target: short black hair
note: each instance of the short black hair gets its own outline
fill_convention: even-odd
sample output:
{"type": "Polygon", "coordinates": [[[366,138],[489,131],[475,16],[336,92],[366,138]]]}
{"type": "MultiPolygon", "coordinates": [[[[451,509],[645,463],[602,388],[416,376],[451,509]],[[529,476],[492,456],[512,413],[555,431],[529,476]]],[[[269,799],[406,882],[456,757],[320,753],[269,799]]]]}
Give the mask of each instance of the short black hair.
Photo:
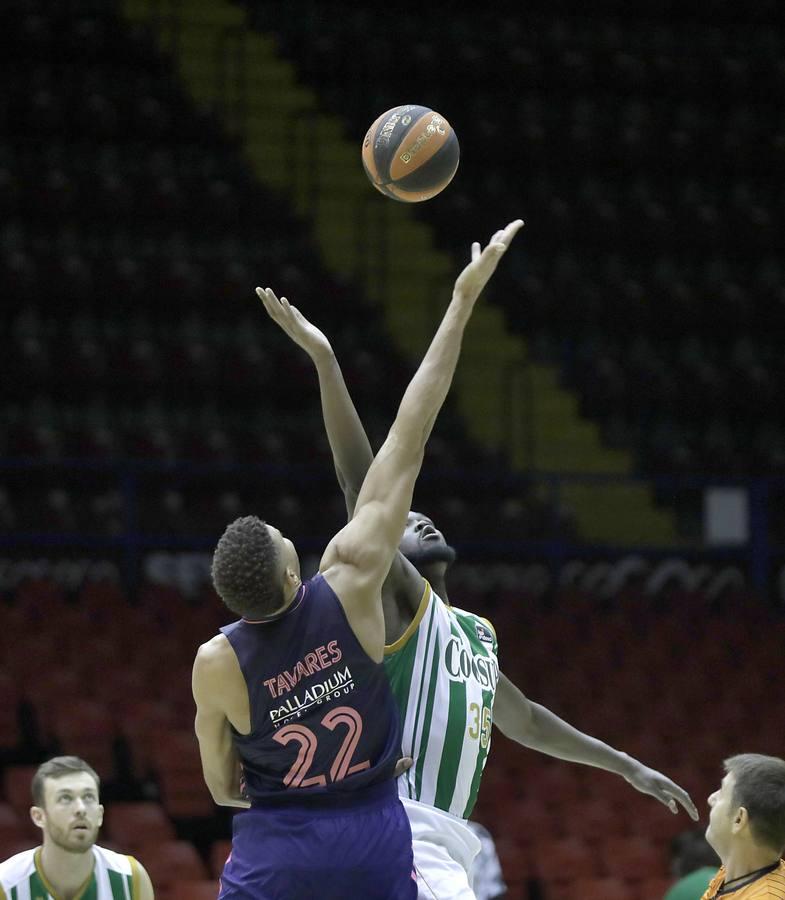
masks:
{"type": "Polygon", "coordinates": [[[780,854],[785,850],[785,760],[760,754],[748,753],[733,756],[724,761],[725,771],[734,775],[732,804],[734,808],[744,807],[747,811],[753,836],[758,843],[770,848],[780,854]]]}
{"type": "Polygon", "coordinates": [[[97,773],[87,762],[76,756],[58,756],[46,761],[39,766],[32,780],[31,787],[31,792],[34,806],[43,808],[45,801],[45,779],[50,778],[55,779],[70,774],[84,772],[92,776],[96,783],[96,789],[100,790],[100,779],[97,773]]]}
{"type": "Polygon", "coordinates": [[[227,526],[214,551],[211,572],[214,586],[226,606],[233,612],[245,618],[260,618],[270,614],[280,607],[283,601],[279,553],[264,521],[255,516],[246,516],[235,520],[227,526]]]}

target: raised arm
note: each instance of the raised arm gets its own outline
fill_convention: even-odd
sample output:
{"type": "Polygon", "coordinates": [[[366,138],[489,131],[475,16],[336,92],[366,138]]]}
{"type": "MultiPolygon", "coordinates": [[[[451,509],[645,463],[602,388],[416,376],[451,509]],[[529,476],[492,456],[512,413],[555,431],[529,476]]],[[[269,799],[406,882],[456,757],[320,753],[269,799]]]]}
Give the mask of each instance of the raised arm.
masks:
{"type": "Polygon", "coordinates": [[[262,301],[268,314],[290,338],[308,354],[314,364],[318,377],[323,418],[332,454],[338,481],[346,501],[348,518],[352,518],[360,489],[373,459],[373,452],[363,426],[347,388],[337,359],[327,337],[284,297],[278,298],[270,288],[256,288],[257,294],[262,301]]]}
{"type": "Polygon", "coordinates": [[[423,458],[425,444],[448,391],[458,359],[463,334],[477,298],[515,235],[523,223],[517,220],[495,234],[484,251],[476,242],[472,247],[472,260],[457,279],[450,304],[423,360],[406,390],[390,432],[369,469],[359,494],[353,518],[331,541],[323,555],[320,570],[341,599],[361,642],[373,657],[381,659],[383,647],[383,627],[380,598],[381,587],[398,546],[423,458]]]}

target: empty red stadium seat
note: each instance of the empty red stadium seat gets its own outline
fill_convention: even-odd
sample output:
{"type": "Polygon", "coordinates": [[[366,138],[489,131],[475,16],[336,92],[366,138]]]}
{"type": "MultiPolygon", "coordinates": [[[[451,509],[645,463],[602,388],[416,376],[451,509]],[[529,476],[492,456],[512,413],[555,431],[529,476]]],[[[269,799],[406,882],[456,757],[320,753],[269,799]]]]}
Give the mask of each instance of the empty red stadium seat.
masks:
{"type": "Polygon", "coordinates": [[[598,844],[597,851],[605,873],[633,880],[641,880],[648,877],[667,874],[667,854],[662,846],[644,837],[633,835],[627,836],[609,836],[598,844]]]}
{"type": "Polygon", "coordinates": [[[59,740],[64,754],[72,754],[80,757],[89,762],[102,778],[110,778],[113,773],[113,742],[117,732],[114,717],[107,706],[100,702],[87,699],[72,699],[68,704],[62,705],[55,711],[52,726],[53,732],[59,740]]]}
{"type": "Polygon", "coordinates": [[[29,810],[32,804],[31,791],[32,780],[37,770],[37,766],[30,765],[10,766],[4,770],[2,780],[4,797],[21,818],[29,819],[29,810]]]}
{"type": "Polygon", "coordinates": [[[41,840],[31,837],[25,838],[20,838],[12,840],[0,840],[0,861],[4,861],[20,853],[38,846],[41,844],[41,840]]]}
{"type": "Polygon", "coordinates": [[[206,868],[194,845],[187,841],[173,840],[147,845],[138,853],[138,859],[146,868],[157,894],[159,889],[166,890],[177,881],[202,881],[208,878],[206,868]]]}
{"type": "Polygon", "coordinates": [[[662,900],[665,894],[674,883],[674,878],[662,876],[660,877],[651,877],[644,879],[637,883],[637,892],[631,895],[632,900],[662,900]]]}
{"type": "Polygon", "coordinates": [[[174,882],[168,889],[167,894],[167,900],[216,900],[219,892],[219,882],[216,880],[183,880],[174,882]]]}
{"type": "Polygon", "coordinates": [[[601,900],[630,900],[634,893],[629,883],[622,879],[610,877],[588,877],[550,886],[547,893],[548,900],[601,900]]]}
{"type": "Polygon", "coordinates": [[[176,839],[175,830],[171,821],[160,804],[151,802],[113,803],[106,808],[104,823],[105,831],[115,844],[134,850],[147,844],[176,839]]]}
{"type": "Polygon", "coordinates": [[[212,798],[207,789],[200,768],[199,772],[186,770],[178,771],[165,771],[159,772],[158,780],[161,792],[162,803],[168,815],[175,819],[182,818],[207,817],[214,814],[215,808],[212,798]]]}
{"type": "Polygon", "coordinates": [[[590,876],[602,874],[599,860],[588,845],[581,839],[573,837],[565,837],[560,839],[539,841],[532,847],[532,863],[539,877],[546,883],[563,883],[590,876]]]}
{"type": "Polygon", "coordinates": [[[18,840],[24,840],[27,836],[27,830],[24,825],[23,821],[16,809],[9,802],[0,802],[0,841],[7,842],[12,842],[18,840]]]}
{"type": "Polygon", "coordinates": [[[0,748],[11,749],[15,748],[20,739],[18,715],[18,705],[21,698],[16,677],[5,671],[0,670],[0,748]]]}

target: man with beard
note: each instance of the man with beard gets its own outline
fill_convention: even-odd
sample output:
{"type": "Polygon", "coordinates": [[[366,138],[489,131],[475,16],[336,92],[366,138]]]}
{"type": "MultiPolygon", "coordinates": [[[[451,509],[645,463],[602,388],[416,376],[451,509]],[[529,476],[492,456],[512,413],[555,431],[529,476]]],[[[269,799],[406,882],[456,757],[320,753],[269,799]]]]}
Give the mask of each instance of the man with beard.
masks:
{"type": "MultiPolygon", "coordinates": [[[[382,590],[386,635],[385,666],[400,712],[403,727],[402,753],[414,763],[398,780],[400,794],[411,824],[420,898],[472,899],[471,868],[481,843],[466,824],[475,802],[489,748],[493,722],[508,737],[522,745],[561,759],[592,766],[620,775],[637,790],[655,797],[676,814],[678,801],[695,821],[699,815],[687,793],[671,780],[633,758],[577,730],[526,696],[498,670],[496,633],[489,621],[449,604],[445,575],[456,554],[427,515],[410,511],[402,540],[382,590]]],[[[258,292],[270,317],[312,358],[318,374],[324,422],[350,518],[363,480],[373,458],[371,447],[345,384],[338,362],[325,335],[284,298],[278,299],[271,290],[258,292]]]]}
{"type": "Polygon", "coordinates": [[[33,821],[43,832],[42,846],[19,853],[0,864],[0,900],[116,900],[153,900],[154,892],[148,873],[136,859],[101,847],[95,843],[103,818],[103,807],[99,801],[100,778],[92,768],[77,756],[61,756],[50,759],[39,767],[32,781],[33,805],[30,812],[33,821]]]}

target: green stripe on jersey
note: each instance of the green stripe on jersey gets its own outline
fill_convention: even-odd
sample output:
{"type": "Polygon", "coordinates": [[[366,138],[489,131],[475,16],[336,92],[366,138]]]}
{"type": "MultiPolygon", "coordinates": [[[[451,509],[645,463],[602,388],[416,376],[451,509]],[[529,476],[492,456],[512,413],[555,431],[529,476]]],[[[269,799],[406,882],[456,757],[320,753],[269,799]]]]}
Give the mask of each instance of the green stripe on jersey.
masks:
{"type": "Polygon", "coordinates": [[[130,888],[130,877],[119,872],[109,870],[107,874],[109,879],[113,900],[130,900],[131,895],[130,888]]]}
{"type": "MultiPolygon", "coordinates": [[[[423,730],[424,734],[430,734],[433,717],[434,699],[436,694],[439,659],[439,641],[437,632],[434,641],[430,668],[427,682],[428,688],[428,693],[423,730]]],[[[423,775],[425,771],[426,753],[421,753],[417,763],[415,780],[416,796],[421,796],[423,775]]]]}
{"type": "Polygon", "coordinates": [[[33,871],[30,875],[28,880],[30,896],[32,898],[49,898],[50,895],[43,881],[37,871],[33,871]]]}
{"type": "Polygon", "coordinates": [[[475,802],[490,744],[493,702],[498,676],[496,636],[488,622],[462,610],[447,606],[427,587],[414,627],[404,638],[386,651],[385,666],[401,716],[403,753],[413,757],[415,763],[399,782],[399,794],[447,811],[459,817],[467,817],[475,802]]]}
{"type": "Polygon", "coordinates": [[[451,680],[449,694],[449,712],[447,729],[440,763],[434,804],[437,808],[449,811],[456,791],[456,782],[462,754],[467,726],[466,710],[467,706],[467,692],[465,683],[451,680]]]}

